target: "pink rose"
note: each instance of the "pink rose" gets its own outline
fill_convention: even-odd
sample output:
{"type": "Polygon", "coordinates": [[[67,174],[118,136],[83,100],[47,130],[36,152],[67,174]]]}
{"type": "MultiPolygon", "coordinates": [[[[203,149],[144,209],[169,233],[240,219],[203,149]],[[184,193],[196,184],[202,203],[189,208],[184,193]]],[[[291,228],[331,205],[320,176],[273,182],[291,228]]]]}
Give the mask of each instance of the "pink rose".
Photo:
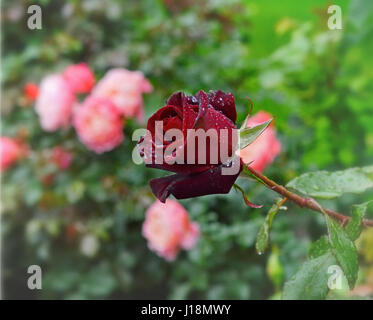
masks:
{"type": "MultiPolygon", "coordinates": [[[[272,163],[275,157],[280,153],[281,149],[281,145],[280,141],[276,138],[275,131],[272,123],[254,142],[245,148],[239,151],[243,162],[247,164],[253,161],[250,165],[251,167],[260,172],[262,172],[268,165],[272,163]]],[[[247,123],[247,128],[264,122],[268,120],[273,117],[271,115],[263,111],[260,111],[252,117],[250,117],[247,123]]]]}
{"type": "Polygon", "coordinates": [[[142,93],[147,93],[152,91],[152,87],[149,81],[145,78],[141,72],[137,71],[132,72],[125,69],[118,68],[108,71],[106,74],[97,84],[93,90],[92,94],[98,97],[104,97],[112,100],[122,114],[126,117],[136,117],[140,123],[144,121],[142,104],[143,105],[142,93]]]}
{"type": "Polygon", "coordinates": [[[4,171],[8,169],[17,161],[25,155],[27,151],[26,147],[19,142],[11,138],[7,137],[1,137],[0,140],[0,145],[1,167],[1,171],[4,171]]]}
{"type": "Polygon", "coordinates": [[[99,154],[111,150],[120,144],[124,140],[123,129],[124,121],[114,104],[108,99],[90,96],[85,99],[85,100],[82,106],[75,110],[73,122],[78,135],[81,142],[89,148],[99,154]]]}
{"type": "Polygon", "coordinates": [[[93,87],[95,82],[95,76],[89,68],[85,63],[78,63],[80,64],[71,65],[64,71],[63,75],[66,80],[74,93],[89,93],[93,87]]]}
{"type": "Polygon", "coordinates": [[[51,159],[54,164],[61,170],[65,170],[71,165],[73,156],[72,157],[72,153],[71,153],[62,147],[58,146],[52,149],[52,154],[51,159]]]}
{"type": "Polygon", "coordinates": [[[142,234],[148,241],[149,248],[154,251],[160,256],[170,261],[174,260],[180,248],[186,249],[186,250],[190,249],[195,245],[199,235],[199,225],[189,220],[188,212],[176,201],[167,199],[165,203],[162,203],[158,200],[149,207],[146,212],[146,218],[142,228],[142,234]]]}
{"type": "Polygon", "coordinates": [[[45,77],[41,83],[35,107],[37,113],[42,127],[46,131],[54,131],[62,127],[65,127],[69,125],[72,112],[72,108],[75,102],[75,97],[70,87],[63,76],[56,74],[45,77]]]}

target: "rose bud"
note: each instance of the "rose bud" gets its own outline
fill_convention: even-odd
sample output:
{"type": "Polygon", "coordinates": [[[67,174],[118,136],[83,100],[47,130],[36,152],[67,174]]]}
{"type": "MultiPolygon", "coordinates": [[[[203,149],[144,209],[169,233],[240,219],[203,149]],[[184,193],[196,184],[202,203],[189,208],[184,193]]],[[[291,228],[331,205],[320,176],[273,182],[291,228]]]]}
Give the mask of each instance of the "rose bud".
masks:
{"type": "Polygon", "coordinates": [[[164,204],[158,201],[152,204],[146,211],[146,218],[143,224],[142,231],[143,236],[148,240],[148,247],[162,257],[170,261],[174,260],[180,249],[181,248],[188,250],[192,248],[196,244],[199,234],[199,228],[198,224],[189,220],[188,211],[176,201],[168,199],[164,204]]]}
{"type": "Polygon", "coordinates": [[[63,75],[66,80],[74,93],[89,93],[93,87],[95,82],[95,76],[89,68],[85,63],[78,63],[80,64],[71,65],[64,71],[63,75]]]}
{"type": "Polygon", "coordinates": [[[39,93],[36,101],[35,108],[38,115],[42,128],[46,131],[54,131],[62,127],[66,127],[70,124],[70,120],[72,113],[72,109],[75,102],[75,97],[70,87],[62,75],[50,75],[43,79],[41,83],[39,93]]]}
{"type": "Polygon", "coordinates": [[[2,137],[1,136],[0,141],[1,171],[5,171],[10,168],[13,164],[23,157],[27,153],[27,149],[23,144],[19,142],[14,139],[7,137],[2,137]]]}
{"type": "Polygon", "coordinates": [[[171,194],[178,199],[190,198],[212,194],[223,194],[228,193],[240,173],[241,167],[239,156],[229,160],[234,153],[236,144],[236,132],[235,128],[236,116],[235,102],[232,94],[218,90],[206,94],[203,90],[194,96],[186,96],[181,92],[175,93],[168,99],[167,104],[156,112],[148,121],[147,126],[148,134],[138,143],[139,151],[148,167],[161,169],[177,173],[170,176],[151,180],[150,185],[153,192],[161,202],[165,202],[166,198],[171,194]],[[173,140],[165,138],[164,134],[171,129],[177,129],[180,135],[173,140]],[[205,145],[200,145],[200,138],[196,139],[194,133],[199,132],[205,135],[205,145]],[[170,154],[169,149],[175,145],[175,150],[170,154]],[[163,140],[158,141],[157,136],[161,136],[163,140]]]}
{"type": "Polygon", "coordinates": [[[65,170],[70,167],[73,158],[72,153],[63,148],[64,147],[57,146],[52,149],[52,153],[51,158],[52,162],[61,170],[65,170]]]}
{"type": "Polygon", "coordinates": [[[24,87],[24,93],[28,100],[31,101],[35,101],[38,95],[39,91],[39,90],[38,86],[34,83],[28,82],[30,83],[26,83],[26,84],[24,87]]]}
{"type": "Polygon", "coordinates": [[[75,110],[73,122],[79,138],[81,142],[87,146],[87,148],[92,150],[99,154],[111,150],[120,144],[124,140],[123,129],[123,120],[119,112],[113,103],[107,99],[90,96],[85,99],[85,100],[82,106],[75,110]]]}
{"type": "Polygon", "coordinates": [[[152,87],[149,81],[145,78],[141,72],[137,71],[132,72],[121,68],[117,68],[109,70],[106,74],[97,84],[93,90],[92,94],[98,97],[103,97],[112,100],[120,112],[127,118],[136,117],[140,123],[144,121],[143,110],[143,103],[142,94],[152,92],[152,87]]]}
{"type": "MultiPolygon", "coordinates": [[[[268,165],[272,163],[275,157],[280,153],[281,149],[281,143],[276,137],[275,131],[273,127],[273,121],[270,125],[255,141],[245,148],[239,151],[241,159],[245,163],[250,163],[250,167],[257,171],[262,172],[268,165]]],[[[258,113],[248,119],[247,123],[247,127],[251,127],[257,125],[266,121],[274,117],[263,111],[259,111],[258,113]]]]}

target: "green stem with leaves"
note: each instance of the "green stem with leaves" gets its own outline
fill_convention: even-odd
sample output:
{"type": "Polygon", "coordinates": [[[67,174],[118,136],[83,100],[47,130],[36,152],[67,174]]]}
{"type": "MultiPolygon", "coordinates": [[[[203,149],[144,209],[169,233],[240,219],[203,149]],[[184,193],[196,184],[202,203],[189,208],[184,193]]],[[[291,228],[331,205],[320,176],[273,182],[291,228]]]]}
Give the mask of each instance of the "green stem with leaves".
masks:
{"type": "MultiPolygon", "coordinates": [[[[343,227],[346,223],[350,220],[350,217],[334,211],[329,209],[322,208],[314,199],[310,198],[305,198],[298,195],[290,191],[283,186],[278,184],[275,182],[249,166],[245,166],[251,173],[254,176],[267,187],[291,201],[295,203],[299,206],[303,208],[307,208],[314,211],[321,213],[325,213],[329,216],[340,222],[343,227]]],[[[373,220],[367,219],[363,219],[363,225],[367,227],[373,227],[373,220]]]]}

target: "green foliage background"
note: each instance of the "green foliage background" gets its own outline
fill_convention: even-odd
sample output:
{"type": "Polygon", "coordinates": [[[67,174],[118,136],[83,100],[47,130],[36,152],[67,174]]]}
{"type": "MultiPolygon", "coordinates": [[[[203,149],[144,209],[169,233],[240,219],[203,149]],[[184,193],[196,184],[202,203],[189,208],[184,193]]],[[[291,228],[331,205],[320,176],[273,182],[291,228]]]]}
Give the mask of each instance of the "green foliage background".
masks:
{"type": "MultiPolygon", "coordinates": [[[[260,256],[255,253],[255,237],[276,195],[253,182],[239,180],[253,202],[265,204],[263,209],[249,209],[233,189],[230,194],[181,201],[201,227],[202,234],[197,246],[189,252],[182,252],[174,263],[165,262],[148,249],[140,230],[145,210],[154,200],[147,182],[162,173],[133,164],[131,154],[135,145],[130,134],[140,125],[130,120],[125,129],[126,138],[123,144],[112,152],[97,156],[80,144],[73,130],[46,133],[41,130],[34,109],[22,107],[22,86],[28,81],[38,82],[47,74],[60,71],[71,62],[88,62],[99,78],[111,67],[123,67],[144,72],[154,86],[154,92],[144,97],[147,117],[160,107],[171,93],[177,90],[193,93],[199,90],[222,89],[235,94],[240,122],[248,113],[247,96],[254,101],[254,111],[262,109],[273,114],[283,148],[282,153],[266,171],[266,175],[283,184],[302,173],[320,169],[334,170],[373,164],[373,27],[373,3],[368,0],[338,1],[343,13],[343,31],[328,30],[327,1],[294,1],[148,0],[31,1],[3,0],[2,135],[14,136],[21,130],[28,132],[27,141],[33,151],[30,157],[3,175],[2,188],[3,292],[5,298],[146,298],[263,299],[280,297],[282,284],[295,273],[306,257],[309,244],[325,232],[323,217],[289,205],[287,212],[280,211],[274,219],[271,232],[271,250],[260,256]],[[43,150],[62,144],[75,152],[74,163],[68,171],[61,172],[43,162],[43,150]],[[33,264],[41,265],[43,272],[43,288],[40,292],[27,290],[27,267],[33,264]],[[40,4],[43,12],[43,30],[28,30],[26,9],[29,4],[40,4]],[[87,235],[99,245],[92,257],[82,254],[80,243],[87,235]],[[55,182],[49,186],[42,185],[42,176],[56,174],[55,182]],[[72,225],[79,230],[75,236],[68,235],[72,225]]],[[[358,283],[366,283],[372,269],[373,239],[370,232],[365,238],[369,243],[361,246],[363,267],[358,283]]],[[[359,196],[345,196],[337,201],[323,201],[326,207],[348,213],[350,205],[373,197],[367,192],[359,196]]],[[[341,298],[348,294],[342,290],[336,297],[341,298]]]]}

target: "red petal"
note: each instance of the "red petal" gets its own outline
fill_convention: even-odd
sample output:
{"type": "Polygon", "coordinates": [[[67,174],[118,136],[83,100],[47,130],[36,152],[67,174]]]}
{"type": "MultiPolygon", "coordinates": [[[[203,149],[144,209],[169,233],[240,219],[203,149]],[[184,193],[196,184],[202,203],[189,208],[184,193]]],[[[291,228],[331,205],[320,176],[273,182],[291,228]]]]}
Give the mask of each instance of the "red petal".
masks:
{"type": "Polygon", "coordinates": [[[234,175],[222,175],[222,169],[224,165],[219,165],[201,173],[188,175],[177,174],[169,176],[151,180],[150,183],[151,188],[155,196],[163,203],[169,196],[171,193],[177,199],[183,199],[197,197],[212,194],[227,194],[236,180],[240,172],[234,175]]]}
{"type": "Polygon", "coordinates": [[[196,95],[199,101],[199,105],[198,116],[197,116],[193,125],[193,128],[196,127],[197,122],[206,115],[208,108],[209,103],[208,98],[206,94],[202,89],[201,91],[199,91],[197,95],[196,95]]]}
{"type": "Polygon", "coordinates": [[[213,108],[219,111],[220,111],[235,123],[237,118],[237,114],[236,112],[234,96],[230,93],[226,93],[220,90],[216,90],[216,91],[209,92],[208,95],[209,101],[213,108]]]}
{"type": "Polygon", "coordinates": [[[182,92],[177,92],[173,94],[172,94],[167,101],[167,105],[171,105],[181,107],[183,106],[184,98],[185,98],[185,94],[182,92]]]}

